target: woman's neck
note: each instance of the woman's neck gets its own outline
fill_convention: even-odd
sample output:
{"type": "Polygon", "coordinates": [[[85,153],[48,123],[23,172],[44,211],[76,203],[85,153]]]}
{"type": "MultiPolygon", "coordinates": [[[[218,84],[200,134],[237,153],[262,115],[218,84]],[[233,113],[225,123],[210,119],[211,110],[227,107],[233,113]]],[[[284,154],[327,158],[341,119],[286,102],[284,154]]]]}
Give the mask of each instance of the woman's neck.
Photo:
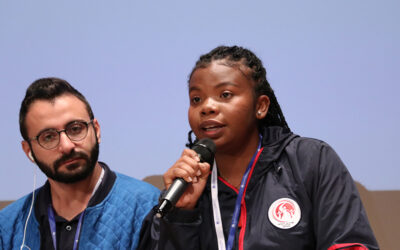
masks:
{"type": "Polygon", "coordinates": [[[243,176],[252,158],[258,147],[259,141],[259,137],[258,135],[252,138],[246,146],[241,148],[235,152],[224,152],[216,153],[216,161],[218,169],[220,176],[232,185],[238,188],[240,185],[243,176]]]}

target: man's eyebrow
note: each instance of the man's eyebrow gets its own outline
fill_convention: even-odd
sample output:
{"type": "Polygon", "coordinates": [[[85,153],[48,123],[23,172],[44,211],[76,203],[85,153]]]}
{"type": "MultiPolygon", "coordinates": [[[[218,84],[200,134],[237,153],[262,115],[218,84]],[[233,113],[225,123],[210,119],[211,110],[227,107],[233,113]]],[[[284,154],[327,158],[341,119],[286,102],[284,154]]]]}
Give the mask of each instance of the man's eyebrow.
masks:
{"type": "Polygon", "coordinates": [[[29,139],[32,139],[38,137],[40,134],[46,131],[57,130],[53,128],[45,128],[41,130],[33,137],[29,139]]]}
{"type": "MultiPolygon", "coordinates": [[[[33,138],[35,138],[43,132],[45,131],[52,130],[59,131],[58,129],[50,127],[46,127],[48,128],[44,128],[39,131],[33,138]]],[[[83,119],[78,119],[70,121],[65,124],[63,129],[64,129],[71,124],[73,124],[75,122],[87,122],[83,119]]]]}

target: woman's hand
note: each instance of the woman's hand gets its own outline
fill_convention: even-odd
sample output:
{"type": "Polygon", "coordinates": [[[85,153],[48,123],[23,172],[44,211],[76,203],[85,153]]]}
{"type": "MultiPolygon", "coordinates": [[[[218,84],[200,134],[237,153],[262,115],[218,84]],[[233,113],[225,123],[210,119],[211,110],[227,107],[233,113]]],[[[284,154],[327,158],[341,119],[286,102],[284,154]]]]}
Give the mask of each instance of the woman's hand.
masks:
{"type": "Polygon", "coordinates": [[[208,177],[210,173],[210,165],[207,163],[201,163],[199,158],[196,152],[190,149],[185,149],[182,153],[181,157],[174,164],[163,176],[165,187],[167,190],[176,178],[183,178],[188,184],[187,188],[176,204],[176,207],[186,209],[192,209],[196,206],[197,202],[205,187],[208,177]]]}

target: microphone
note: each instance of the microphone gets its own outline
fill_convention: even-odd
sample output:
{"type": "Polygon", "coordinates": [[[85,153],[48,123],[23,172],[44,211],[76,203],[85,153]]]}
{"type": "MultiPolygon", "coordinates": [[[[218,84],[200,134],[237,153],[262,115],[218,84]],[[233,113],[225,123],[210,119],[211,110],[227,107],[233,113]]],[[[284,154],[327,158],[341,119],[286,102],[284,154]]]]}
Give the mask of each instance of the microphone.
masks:
{"type": "MultiPolygon", "coordinates": [[[[169,188],[165,193],[161,199],[160,204],[156,211],[156,217],[161,218],[165,216],[175,205],[186,189],[188,184],[183,178],[176,178],[173,182],[169,188]]],[[[215,143],[211,139],[207,138],[203,138],[194,144],[191,149],[195,151],[198,155],[200,159],[200,162],[208,162],[212,167],[214,160],[214,156],[216,149],[215,143]]]]}

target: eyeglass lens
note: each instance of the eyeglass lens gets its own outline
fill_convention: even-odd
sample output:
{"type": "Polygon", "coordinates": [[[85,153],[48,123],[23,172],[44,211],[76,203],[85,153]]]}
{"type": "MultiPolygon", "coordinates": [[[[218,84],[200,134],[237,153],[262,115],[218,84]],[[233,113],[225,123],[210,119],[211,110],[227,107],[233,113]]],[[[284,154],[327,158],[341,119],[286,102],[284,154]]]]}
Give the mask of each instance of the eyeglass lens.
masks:
{"type": "Polygon", "coordinates": [[[74,141],[78,141],[83,139],[86,137],[88,124],[86,122],[78,121],[77,121],[70,124],[63,130],[58,131],[54,129],[51,129],[43,131],[38,137],[38,143],[43,147],[49,149],[56,147],[58,145],[60,138],[60,133],[64,131],[70,140],[74,141]]]}

